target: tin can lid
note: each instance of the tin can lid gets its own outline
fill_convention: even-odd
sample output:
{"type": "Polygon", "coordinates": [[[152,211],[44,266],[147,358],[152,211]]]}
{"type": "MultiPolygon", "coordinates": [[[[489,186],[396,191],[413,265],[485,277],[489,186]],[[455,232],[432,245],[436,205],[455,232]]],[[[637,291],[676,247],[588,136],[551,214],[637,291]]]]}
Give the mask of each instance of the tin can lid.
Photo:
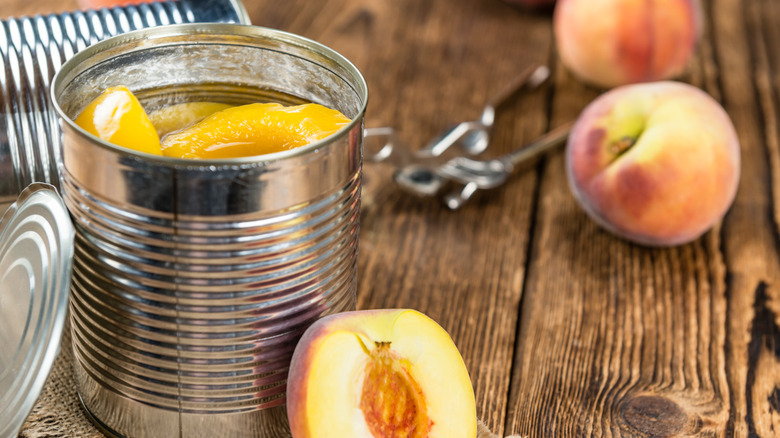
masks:
{"type": "Polygon", "coordinates": [[[0,436],[16,436],[39,396],[57,355],[66,315],[72,264],[74,231],[66,208],[53,186],[35,182],[25,189],[0,219],[0,436]]]}

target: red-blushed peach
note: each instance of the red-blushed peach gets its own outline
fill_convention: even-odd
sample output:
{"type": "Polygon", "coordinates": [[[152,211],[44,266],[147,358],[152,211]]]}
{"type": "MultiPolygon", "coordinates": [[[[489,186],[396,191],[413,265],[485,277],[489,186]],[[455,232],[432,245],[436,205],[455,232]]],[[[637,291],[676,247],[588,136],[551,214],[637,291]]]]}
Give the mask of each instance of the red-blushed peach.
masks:
{"type": "Polygon", "coordinates": [[[631,83],[657,81],[675,77],[683,72],[695,52],[702,30],[702,14],[700,0],[559,0],[555,7],[553,24],[557,48],[562,63],[572,72],[586,82],[607,88],[631,83]]]}
{"type": "Polygon", "coordinates": [[[314,323],[304,334],[294,352],[288,377],[287,410],[293,438],[460,438],[475,438],[477,424],[474,394],[466,367],[455,345],[445,330],[428,317],[414,310],[386,309],[338,313],[325,317],[314,323]]]}
{"type": "Polygon", "coordinates": [[[629,240],[652,246],[668,246],[686,243],[697,238],[714,225],[726,212],[735,197],[740,173],[740,145],[732,122],[721,106],[707,94],[698,88],[678,82],[657,82],[618,87],[600,96],[583,110],[572,129],[568,140],[565,158],[569,184],[577,201],[594,220],[608,230],[629,240]]]}

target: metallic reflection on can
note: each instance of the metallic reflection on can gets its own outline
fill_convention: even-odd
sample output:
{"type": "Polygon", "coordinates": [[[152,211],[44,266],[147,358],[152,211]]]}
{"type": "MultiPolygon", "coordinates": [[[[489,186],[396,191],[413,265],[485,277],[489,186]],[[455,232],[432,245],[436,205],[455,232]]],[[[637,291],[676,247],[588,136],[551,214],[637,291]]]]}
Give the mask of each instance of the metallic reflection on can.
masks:
{"type": "Polygon", "coordinates": [[[162,27],[123,35],[90,48],[65,64],[53,83],[53,101],[63,120],[63,193],[76,227],[71,316],[79,393],[89,412],[109,430],[127,437],[179,436],[200,437],[281,436],[288,434],[283,406],[287,371],[294,344],[307,326],[322,315],[354,308],[356,288],[362,133],[367,91],[363,77],[346,59],[322,45],[291,34],[249,26],[214,24],[162,27]],[[133,153],[90,137],[72,122],[73,116],[108,85],[125,84],[132,90],[176,90],[227,99],[278,93],[336,108],[354,121],[327,139],[297,149],[258,157],[215,161],[181,160],[133,153]]]}
{"type": "Polygon", "coordinates": [[[249,24],[249,19],[240,0],[178,0],[107,9],[70,12],[43,16],[0,19],[0,214],[13,202],[25,187],[34,182],[43,182],[59,186],[58,164],[60,160],[60,134],[56,115],[50,108],[48,89],[52,79],[61,65],[79,51],[94,43],[125,32],[161,25],[200,22],[227,22],[249,24]]]}

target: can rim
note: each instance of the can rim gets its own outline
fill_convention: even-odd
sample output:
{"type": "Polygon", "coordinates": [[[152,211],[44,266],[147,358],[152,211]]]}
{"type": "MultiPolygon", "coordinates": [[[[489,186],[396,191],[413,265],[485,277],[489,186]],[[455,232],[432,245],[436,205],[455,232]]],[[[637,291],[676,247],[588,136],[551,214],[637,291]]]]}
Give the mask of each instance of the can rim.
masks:
{"type": "Polygon", "coordinates": [[[249,25],[251,24],[251,20],[249,15],[244,5],[241,0],[229,0],[230,5],[232,6],[236,13],[239,23],[249,25]]]}
{"type": "Polygon", "coordinates": [[[195,167],[250,165],[270,163],[308,154],[336,141],[349,134],[356,125],[361,124],[368,104],[368,87],[365,79],[354,64],[338,52],[314,40],[288,32],[254,25],[223,23],[191,23],[161,26],[133,31],[112,37],[88,47],[75,55],[63,64],[54,77],[50,89],[50,96],[52,104],[60,119],[76,132],[103,147],[119,153],[162,163],[195,167]],[[179,37],[188,35],[201,35],[208,36],[231,35],[260,38],[272,38],[291,45],[309,50],[337,64],[357,80],[355,90],[362,100],[360,108],[355,117],[347,124],[334,133],[323,139],[289,150],[267,154],[233,158],[211,159],[196,159],[170,157],[150,154],[115,145],[97,137],[77,125],[73,119],[66,115],[59,103],[58,96],[73,77],[82,72],[78,67],[86,60],[103,55],[107,59],[115,48],[135,43],[140,47],[151,47],[150,41],[172,37],[179,37]]]}

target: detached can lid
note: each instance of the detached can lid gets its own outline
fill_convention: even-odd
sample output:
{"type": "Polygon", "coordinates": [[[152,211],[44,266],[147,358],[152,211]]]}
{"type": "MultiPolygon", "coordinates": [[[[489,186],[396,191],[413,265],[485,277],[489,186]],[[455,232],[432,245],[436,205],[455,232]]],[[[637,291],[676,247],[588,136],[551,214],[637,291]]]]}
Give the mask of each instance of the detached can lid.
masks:
{"type": "Polygon", "coordinates": [[[0,436],[16,436],[33,407],[41,392],[58,352],[66,316],[72,265],[74,230],[66,209],[55,188],[47,184],[35,183],[25,189],[0,219],[0,436]]]}

